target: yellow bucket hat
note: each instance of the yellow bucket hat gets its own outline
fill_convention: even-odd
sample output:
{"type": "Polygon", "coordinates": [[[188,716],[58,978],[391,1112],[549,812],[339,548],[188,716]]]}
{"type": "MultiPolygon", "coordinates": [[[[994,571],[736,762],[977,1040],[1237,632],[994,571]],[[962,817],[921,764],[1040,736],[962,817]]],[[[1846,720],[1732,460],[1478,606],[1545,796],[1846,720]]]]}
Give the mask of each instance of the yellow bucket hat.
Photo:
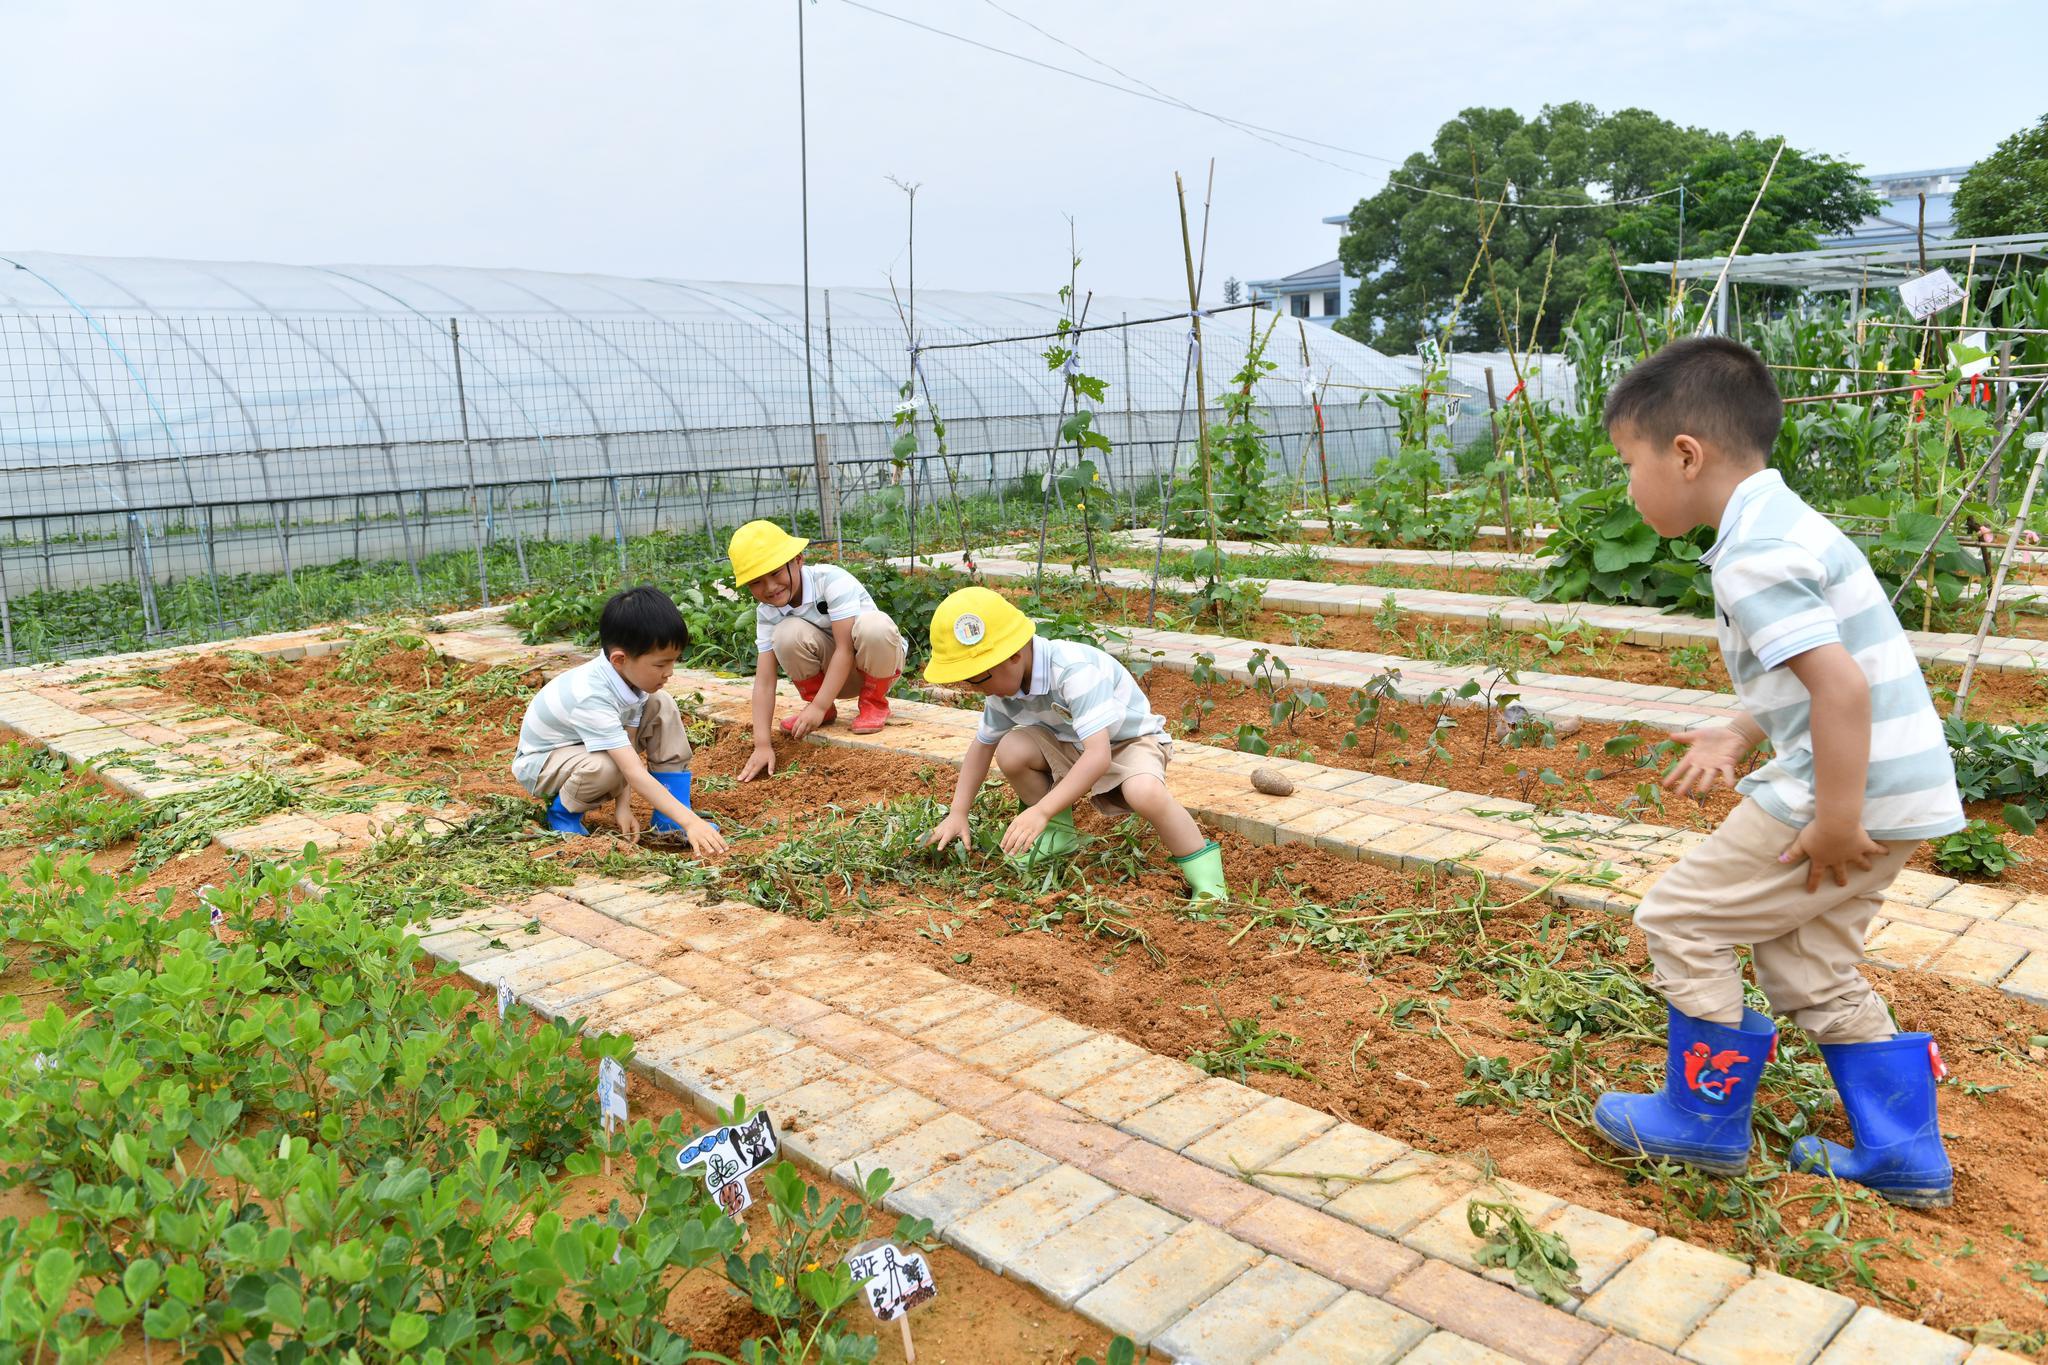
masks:
{"type": "Polygon", "coordinates": [[[787,533],[779,525],[767,520],[755,520],[739,527],[730,539],[728,552],[737,585],[743,586],[754,579],[780,568],[805,550],[810,541],[787,533]]]}
{"type": "Polygon", "coordinates": [[[931,623],[931,657],[923,673],[929,682],[943,686],[983,674],[1015,653],[1035,637],[1035,624],[1011,602],[986,587],[969,587],[955,591],[936,608],[931,623]]]}

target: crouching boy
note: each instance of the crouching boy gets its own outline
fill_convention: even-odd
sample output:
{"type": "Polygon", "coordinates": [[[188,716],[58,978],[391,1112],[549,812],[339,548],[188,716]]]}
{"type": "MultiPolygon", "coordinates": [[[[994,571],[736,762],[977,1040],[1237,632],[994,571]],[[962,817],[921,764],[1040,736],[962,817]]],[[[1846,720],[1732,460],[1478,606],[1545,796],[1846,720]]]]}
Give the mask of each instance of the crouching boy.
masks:
{"type": "Polygon", "coordinates": [[[1743,712],[1733,723],[1674,734],[1687,750],[1664,784],[1682,795],[1707,793],[1724,780],[1748,798],[1648,891],[1635,915],[1653,965],[1652,986],[1667,999],[1668,1067],[1660,1093],[1601,1096],[1593,1117],[1599,1132],[1623,1150],[1731,1174],[1745,1168],[1757,1084],[1777,1042],[1773,1019],[1745,1006],[1736,948],[1750,946],[1757,982],[1774,1012],[1790,1016],[1817,1042],[1840,1095],[1854,1147],[1801,1136],[1788,1153],[1789,1164],[1859,1182],[1893,1202],[1923,1208],[1950,1203],[1953,1177],[1937,1120],[1938,1053],[1928,1033],[1902,1033],[1860,970],[1866,929],[1883,895],[1920,841],[1964,827],[1950,754],[1913,650],[1862,553],[1766,466],[1783,418],[1772,375],[1752,350],[1722,338],[1674,341],[1621,377],[1606,403],[1605,424],[1629,472],[1629,493],[1648,526],[1669,537],[1712,525],[1718,536],[1701,560],[1711,571],[1720,648],[1743,712]],[[1735,780],[1748,754],[1768,738],[1774,757],[1759,771],[1735,780]]]}
{"type": "Polygon", "coordinates": [[[1165,780],[1171,737],[1128,670],[1106,652],[1082,642],[1035,639],[1035,624],[1000,594],[979,587],[957,590],[938,607],[932,619],[932,656],[924,674],[932,684],[963,684],[985,695],[981,725],[966,754],[947,817],[924,840],[942,850],[954,840],[968,843],[970,807],[994,760],[1024,807],[1003,835],[1002,852],[1031,866],[1069,855],[1080,843],[1071,809],[1082,796],[1091,795],[1098,810],[1113,816],[1139,814],[1159,833],[1196,899],[1227,899],[1221,851],[1170,793],[1165,780]]]}
{"type": "Polygon", "coordinates": [[[858,698],[853,734],[878,733],[889,718],[888,692],[904,666],[908,647],[899,629],[854,575],[834,564],[806,565],[803,553],[809,542],[760,519],[739,527],[728,546],[736,583],[750,592],[756,602],[757,665],[752,699],[754,747],[739,776],[742,782],[773,772],[772,726],[777,669],[790,678],[805,706],[780,724],[783,732],[797,739],[838,719],[835,699],[858,698]]]}
{"type": "Polygon", "coordinates": [[[639,832],[630,797],[637,792],[653,807],[652,831],[681,834],[696,852],[716,855],[727,847],[719,832],[691,810],[691,747],[677,704],[664,688],[688,642],[687,624],[670,598],[649,585],[618,592],[604,606],[599,623],[599,652],[593,659],[553,678],[526,708],[512,767],[515,778],[533,795],[549,800],[548,827],[564,834],[587,834],[582,815],[613,799],[619,832],[631,839],[639,832]]]}

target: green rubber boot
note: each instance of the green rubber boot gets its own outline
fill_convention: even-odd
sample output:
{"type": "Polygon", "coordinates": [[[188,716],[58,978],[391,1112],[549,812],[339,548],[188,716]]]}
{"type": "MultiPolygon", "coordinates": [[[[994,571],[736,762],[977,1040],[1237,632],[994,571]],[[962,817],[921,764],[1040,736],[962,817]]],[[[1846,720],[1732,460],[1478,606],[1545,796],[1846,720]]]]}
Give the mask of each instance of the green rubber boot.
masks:
{"type": "Polygon", "coordinates": [[[1189,884],[1192,900],[1229,900],[1220,845],[1212,840],[1192,854],[1174,857],[1173,861],[1189,884]]]}
{"type": "Polygon", "coordinates": [[[1028,850],[1013,857],[1012,862],[1022,870],[1029,871],[1046,866],[1050,862],[1068,856],[1078,848],[1081,840],[1070,808],[1050,818],[1046,826],[1028,850]]]}

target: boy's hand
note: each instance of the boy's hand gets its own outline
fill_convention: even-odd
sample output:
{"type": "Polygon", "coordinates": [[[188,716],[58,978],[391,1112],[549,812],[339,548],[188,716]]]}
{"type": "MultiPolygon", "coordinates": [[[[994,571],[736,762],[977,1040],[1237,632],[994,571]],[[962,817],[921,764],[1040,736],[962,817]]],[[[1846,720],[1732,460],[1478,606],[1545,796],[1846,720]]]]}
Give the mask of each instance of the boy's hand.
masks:
{"type": "Polygon", "coordinates": [[[1888,850],[1870,837],[1859,821],[1836,823],[1817,819],[1805,827],[1781,855],[1779,861],[1786,864],[1808,861],[1806,891],[1810,894],[1818,890],[1823,870],[1830,872],[1837,887],[1846,887],[1848,867],[1869,872],[1871,856],[1883,856],[1888,850]]]}
{"type": "Polygon", "coordinates": [[[1688,746],[1675,766],[1661,781],[1662,788],[1681,796],[1706,796],[1721,782],[1732,788],[1737,783],[1737,768],[1753,745],[1732,726],[1708,726],[1668,733],[1669,741],[1688,746]]]}
{"type": "Polygon", "coordinates": [[[921,838],[920,843],[942,852],[954,841],[958,840],[964,848],[971,848],[971,843],[968,818],[965,814],[949,813],[937,827],[921,838]]]}
{"type": "Polygon", "coordinates": [[[692,813],[683,824],[694,854],[710,856],[721,855],[727,851],[728,845],[721,833],[701,818],[692,813]]]}
{"type": "Polygon", "coordinates": [[[814,702],[805,706],[791,721],[789,732],[795,739],[801,739],[817,729],[824,723],[826,715],[825,709],[814,702]]]}
{"type": "Polygon", "coordinates": [[[640,822],[631,807],[630,791],[620,793],[615,808],[615,819],[620,835],[630,842],[636,840],[640,830],[640,822]]]}
{"type": "Polygon", "coordinates": [[[774,755],[772,743],[757,743],[742,768],[737,781],[744,782],[771,775],[774,769],[774,755]]]}
{"type": "Polygon", "coordinates": [[[1005,855],[1016,856],[1031,848],[1048,823],[1048,817],[1034,807],[1027,807],[1008,825],[1001,842],[1001,850],[1005,855]]]}

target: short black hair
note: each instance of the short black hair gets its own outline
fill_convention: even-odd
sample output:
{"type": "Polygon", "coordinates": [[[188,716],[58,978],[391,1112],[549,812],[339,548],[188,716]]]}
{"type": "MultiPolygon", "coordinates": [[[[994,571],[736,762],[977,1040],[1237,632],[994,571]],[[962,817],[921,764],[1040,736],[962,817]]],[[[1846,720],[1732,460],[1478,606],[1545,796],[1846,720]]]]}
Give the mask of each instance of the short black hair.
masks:
{"type": "Polygon", "coordinates": [[[1661,446],[1683,433],[1740,453],[1750,453],[1768,460],[1783,422],[1783,403],[1770,371],[1755,351],[1732,339],[1709,336],[1672,341],[1622,375],[1607,397],[1602,421],[1610,432],[1625,424],[1661,446]]]}
{"type": "Polygon", "coordinates": [[[604,604],[598,625],[600,647],[607,652],[619,648],[629,657],[637,657],[671,645],[686,653],[689,647],[689,635],[686,621],[672,600],[659,589],[650,585],[640,585],[615,594],[604,604]]]}

